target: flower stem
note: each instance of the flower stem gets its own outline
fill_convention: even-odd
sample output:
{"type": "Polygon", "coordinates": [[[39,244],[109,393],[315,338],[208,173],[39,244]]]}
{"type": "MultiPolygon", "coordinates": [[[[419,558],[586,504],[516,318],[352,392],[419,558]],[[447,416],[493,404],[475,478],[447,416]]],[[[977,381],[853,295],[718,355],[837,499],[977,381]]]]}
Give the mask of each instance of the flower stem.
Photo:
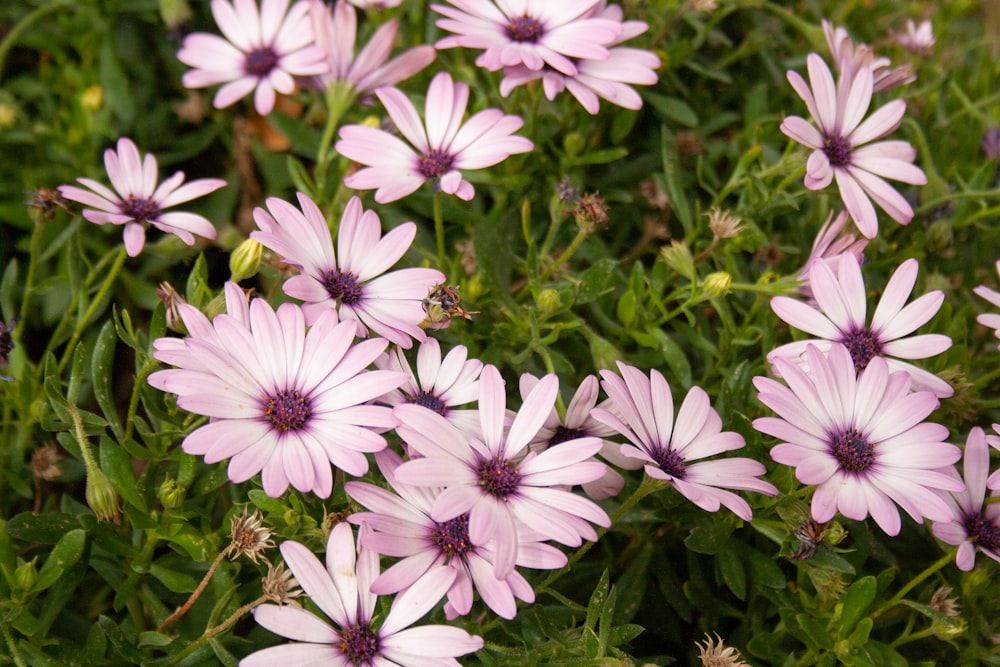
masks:
{"type": "Polygon", "coordinates": [[[589,235],[589,231],[584,228],[580,228],[570,245],[543,274],[542,281],[550,278],[565,262],[569,260],[583,242],[589,235]]]}
{"type": "Polygon", "coordinates": [[[229,552],[229,546],[220,552],[202,580],[186,602],[180,607],[157,628],[157,632],[162,632],[174,622],[186,614],[194,603],[200,596],[208,584],[217,568],[223,559],[229,552]]]}
{"type": "Polygon", "coordinates": [[[77,322],[74,330],[56,370],[61,373],[71,358],[76,345],[79,341],[82,334],[87,325],[95,314],[110,290],[125,261],[127,255],[125,246],[121,245],[118,250],[114,261],[105,278],[103,283],[83,316],[77,322]]]}
{"type": "Polygon", "coordinates": [[[123,441],[127,441],[131,439],[134,431],[135,419],[137,411],[141,388],[146,378],[157,365],[154,359],[147,360],[147,362],[135,377],[132,394],[130,398],[126,423],[126,429],[123,441]]]}
{"type": "Polygon", "coordinates": [[[5,623],[0,625],[4,639],[10,651],[10,655],[12,658],[16,667],[27,667],[16,647],[14,639],[9,630],[8,625],[5,623]]]}
{"type": "Polygon", "coordinates": [[[317,152],[315,173],[316,187],[322,201],[318,202],[321,207],[326,204],[325,198],[327,174],[328,167],[333,157],[330,153],[330,145],[332,144],[334,135],[339,126],[340,120],[346,110],[355,99],[354,91],[349,84],[334,84],[327,89],[326,98],[328,116],[317,152]]]}
{"type": "Polygon", "coordinates": [[[917,575],[913,579],[900,589],[895,596],[876,610],[870,617],[875,620],[898,603],[901,600],[914,588],[933,574],[945,566],[955,558],[955,551],[953,550],[948,552],[917,575]]]}
{"type": "Polygon", "coordinates": [[[206,630],[201,636],[189,645],[175,657],[171,664],[177,664],[211,638],[226,630],[230,627],[245,614],[261,604],[267,601],[267,596],[263,595],[253,601],[241,607],[220,624],[211,628],[206,630]]]}

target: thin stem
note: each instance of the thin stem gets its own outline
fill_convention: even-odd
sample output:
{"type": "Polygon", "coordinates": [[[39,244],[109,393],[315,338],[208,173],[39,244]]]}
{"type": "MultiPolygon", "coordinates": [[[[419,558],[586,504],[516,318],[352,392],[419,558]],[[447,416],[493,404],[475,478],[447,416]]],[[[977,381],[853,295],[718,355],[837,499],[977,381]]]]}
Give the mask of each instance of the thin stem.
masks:
{"type": "Polygon", "coordinates": [[[135,419],[137,411],[141,388],[146,378],[157,365],[154,359],[150,359],[143,367],[135,378],[133,389],[129,404],[126,423],[126,429],[123,441],[127,441],[131,439],[134,431],[135,419]]]}
{"type": "Polygon", "coordinates": [[[326,99],[328,114],[327,121],[317,151],[315,175],[317,191],[323,201],[317,203],[322,207],[326,204],[325,198],[327,174],[328,167],[334,156],[330,155],[330,146],[343,114],[355,99],[355,94],[352,87],[346,83],[334,83],[327,90],[326,99]]]}
{"type": "Polygon", "coordinates": [[[8,646],[10,651],[10,655],[13,659],[16,666],[19,667],[27,667],[27,665],[22,658],[16,647],[13,637],[10,632],[7,624],[4,623],[0,625],[5,642],[8,646]]]}
{"type": "Polygon", "coordinates": [[[215,560],[202,580],[186,602],[180,607],[157,628],[157,632],[162,632],[173,623],[187,613],[196,600],[198,599],[208,584],[217,568],[231,549],[228,547],[219,553],[215,560]]]}
{"type": "Polygon", "coordinates": [[[57,371],[61,373],[70,359],[77,343],[87,325],[107,295],[123,265],[127,255],[125,246],[123,244],[118,250],[114,261],[105,278],[103,283],[83,316],[78,321],[68,344],[58,365],[57,371]]]}
{"type": "Polygon", "coordinates": [[[94,470],[101,472],[95,458],[89,441],[85,433],[80,415],[75,405],[70,405],[67,406],[73,421],[74,434],[81,451],[88,476],[92,474],[94,470]]]}
{"type": "Polygon", "coordinates": [[[218,625],[206,630],[204,634],[189,645],[183,650],[175,656],[171,664],[177,664],[210,639],[231,627],[237,620],[257,606],[267,601],[267,596],[263,595],[255,600],[241,607],[224,621],[218,625]]]}
{"type": "Polygon", "coordinates": [[[874,620],[883,614],[897,604],[901,600],[914,588],[933,574],[945,566],[955,558],[955,551],[953,550],[945,554],[923,571],[916,576],[902,588],[897,593],[895,596],[876,610],[876,611],[869,616],[874,620]]]}
{"type": "Polygon", "coordinates": [[[442,209],[442,194],[439,190],[434,193],[433,206],[434,225],[436,241],[438,265],[439,269],[447,275],[446,264],[445,239],[445,233],[442,209]]]}
{"type": "Polygon", "coordinates": [[[42,229],[42,224],[36,222],[31,236],[29,250],[29,262],[27,272],[24,283],[24,295],[21,306],[19,328],[23,325],[28,313],[31,295],[33,288],[34,278],[39,250],[39,246],[42,229]]]}
{"type": "Polygon", "coordinates": [[[546,280],[552,276],[565,262],[569,260],[589,234],[588,229],[580,228],[570,245],[543,274],[542,280],[546,280]]]}

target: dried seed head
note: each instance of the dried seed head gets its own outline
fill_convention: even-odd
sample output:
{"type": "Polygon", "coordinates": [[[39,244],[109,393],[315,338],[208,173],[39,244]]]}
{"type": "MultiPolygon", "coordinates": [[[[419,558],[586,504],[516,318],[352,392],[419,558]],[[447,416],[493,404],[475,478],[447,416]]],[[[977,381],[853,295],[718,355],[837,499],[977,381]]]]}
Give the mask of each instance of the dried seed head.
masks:
{"type": "Polygon", "coordinates": [[[183,296],[180,295],[169,282],[164,281],[160,283],[155,292],[157,296],[164,304],[166,316],[166,322],[167,326],[172,328],[179,323],[181,323],[181,318],[178,306],[186,302],[183,296]]]}
{"type": "Polygon", "coordinates": [[[45,445],[34,452],[31,460],[30,467],[35,478],[50,481],[54,480],[62,475],[62,471],[57,464],[62,458],[59,454],[57,447],[51,443],[45,445]]]}
{"type": "Polygon", "coordinates": [[[699,650],[699,657],[703,667],[749,667],[748,664],[740,660],[741,654],[735,647],[726,647],[723,640],[716,634],[715,641],[706,633],[704,646],[695,642],[699,650]]]}
{"type": "Polygon", "coordinates": [[[231,531],[231,545],[227,547],[231,561],[242,555],[246,555],[255,563],[264,550],[275,547],[275,542],[271,539],[272,529],[262,526],[262,517],[256,509],[252,515],[247,515],[247,507],[244,508],[242,516],[232,518],[231,531]]]}
{"type": "Polygon", "coordinates": [[[576,219],[578,226],[590,233],[598,229],[606,229],[609,223],[608,208],[605,200],[596,193],[585,193],[578,201],[575,206],[570,212],[576,219]]]}
{"type": "Polygon", "coordinates": [[[745,228],[740,217],[733,215],[727,210],[723,210],[719,207],[715,206],[706,214],[709,218],[709,225],[712,232],[715,237],[720,239],[733,238],[739,235],[745,228]]]}
{"type": "Polygon", "coordinates": [[[263,595],[269,600],[279,604],[297,604],[293,599],[302,595],[303,591],[299,589],[297,580],[292,576],[292,572],[285,567],[284,562],[274,566],[268,563],[268,571],[262,580],[262,587],[263,595]]]}
{"type": "Polygon", "coordinates": [[[961,613],[961,609],[957,597],[949,597],[953,590],[951,586],[940,586],[933,594],[928,606],[950,618],[958,618],[961,613]]]}

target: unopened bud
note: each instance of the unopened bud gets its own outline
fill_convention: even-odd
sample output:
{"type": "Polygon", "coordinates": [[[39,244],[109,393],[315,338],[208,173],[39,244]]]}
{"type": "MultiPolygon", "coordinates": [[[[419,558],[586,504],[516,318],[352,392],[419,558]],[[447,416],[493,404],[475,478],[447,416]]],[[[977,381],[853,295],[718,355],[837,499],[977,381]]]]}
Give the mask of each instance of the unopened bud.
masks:
{"type": "Polygon", "coordinates": [[[561,299],[559,293],[553,289],[545,289],[540,292],[536,299],[536,303],[540,311],[546,315],[550,315],[558,312],[561,307],[561,299]]]}
{"type": "Polygon", "coordinates": [[[88,505],[100,521],[109,521],[115,519],[118,513],[118,494],[108,478],[102,471],[95,467],[88,469],[85,495],[88,505]]]}
{"type": "Polygon", "coordinates": [[[168,476],[161,485],[158,492],[158,497],[162,506],[166,509],[173,509],[178,507],[184,502],[186,494],[186,489],[178,481],[173,479],[168,476]]]}
{"type": "Polygon", "coordinates": [[[36,557],[28,562],[21,563],[16,569],[14,575],[14,589],[27,592],[33,589],[37,580],[36,557]]]}
{"type": "Polygon", "coordinates": [[[187,0],[160,0],[160,14],[162,19],[168,30],[176,30],[185,22],[192,18],[193,14],[187,0]]]}
{"type": "Polygon", "coordinates": [[[570,132],[565,137],[563,141],[563,147],[568,156],[573,157],[580,155],[586,146],[586,141],[584,137],[578,133],[574,132],[570,132]]]}
{"type": "Polygon", "coordinates": [[[256,275],[260,267],[264,247],[254,239],[248,238],[241,243],[231,254],[229,264],[231,275],[230,280],[237,282],[256,275]]]}
{"type": "Polygon", "coordinates": [[[703,286],[706,294],[711,298],[720,297],[726,295],[729,291],[730,286],[732,282],[732,276],[727,272],[715,272],[708,275],[705,280],[703,286]]]}
{"type": "Polygon", "coordinates": [[[103,105],[103,89],[99,84],[94,84],[86,89],[82,94],[81,99],[81,105],[85,110],[92,111],[98,111],[103,105]]]}
{"type": "Polygon", "coordinates": [[[676,272],[685,276],[694,276],[694,262],[689,247],[682,241],[672,240],[670,246],[661,248],[661,255],[666,264],[676,272]]]}
{"type": "Polygon", "coordinates": [[[966,620],[962,618],[949,618],[945,620],[936,621],[932,623],[931,630],[936,637],[945,640],[951,640],[963,635],[969,625],[966,620]]]}
{"type": "Polygon", "coordinates": [[[12,127],[17,123],[17,115],[14,107],[4,103],[0,103],[0,130],[12,127]]]}

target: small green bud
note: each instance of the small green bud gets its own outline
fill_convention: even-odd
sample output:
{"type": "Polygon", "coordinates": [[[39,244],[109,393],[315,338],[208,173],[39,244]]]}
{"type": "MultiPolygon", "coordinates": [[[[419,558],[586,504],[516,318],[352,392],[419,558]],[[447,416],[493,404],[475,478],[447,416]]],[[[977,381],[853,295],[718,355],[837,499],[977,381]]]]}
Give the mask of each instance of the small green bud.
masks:
{"type": "Polygon", "coordinates": [[[186,489],[177,481],[168,476],[161,485],[158,492],[158,497],[162,506],[166,509],[173,509],[180,506],[184,501],[186,494],[186,489]]]}
{"type": "Polygon", "coordinates": [[[579,156],[582,153],[586,146],[586,140],[580,133],[572,132],[566,135],[563,142],[563,147],[568,156],[573,157],[579,156]]]}
{"type": "Polygon", "coordinates": [[[945,640],[952,640],[964,634],[968,627],[967,621],[962,618],[949,618],[945,620],[935,621],[932,625],[931,630],[936,637],[945,640]]]}
{"type": "Polygon", "coordinates": [[[14,589],[26,592],[32,590],[37,580],[36,557],[28,562],[24,562],[17,566],[14,575],[14,589]]]}
{"type": "Polygon", "coordinates": [[[684,276],[690,277],[694,275],[694,261],[689,248],[684,242],[675,239],[671,241],[671,246],[661,248],[660,253],[665,263],[676,272],[684,276]]]}
{"type": "Polygon", "coordinates": [[[166,27],[170,30],[174,30],[178,28],[185,22],[191,19],[193,14],[187,0],[160,0],[160,15],[166,27]]]}
{"type": "Polygon", "coordinates": [[[17,122],[17,114],[15,108],[5,103],[0,103],[0,130],[7,129],[14,126],[17,122]]]}
{"type": "Polygon", "coordinates": [[[103,105],[103,88],[98,84],[94,84],[89,87],[82,93],[81,100],[81,105],[85,110],[92,111],[98,111],[103,105]]]}
{"type": "Polygon", "coordinates": [[[543,314],[550,315],[558,312],[561,307],[561,301],[559,293],[553,289],[545,289],[540,292],[536,299],[536,303],[539,309],[543,314]]]}
{"type": "Polygon", "coordinates": [[[725,296],[729,291],[730,286],[732,282],[732,278],[729,272],[715,272],[708,275],[705,280],[703,286],[706,294],[711,298],[715,298],[725,296]]]}
{"type": "Polygon", "coordinates": [[[928,250],[941,251],[952,248],[954,240],[953,235],[953,225],[950,218],[941,218],[931,223],[927,230],[927,236],[925,246],[928,250]]]}
{"type": "Polygon", "coordinates": [[[254,239],[246,238],[231,254],[229,264],[231,275],[230,281],[238,282],[257,274],[261,264],[263,246],[254,239]]]}
{"type": "Polygon", "coordinates": [[[100,521],[107,521],[112,520],[118,515],[118,494],[108,478],[102,471],[95,467],[88,469],[85,495],[88,505],[100,521]]]}

